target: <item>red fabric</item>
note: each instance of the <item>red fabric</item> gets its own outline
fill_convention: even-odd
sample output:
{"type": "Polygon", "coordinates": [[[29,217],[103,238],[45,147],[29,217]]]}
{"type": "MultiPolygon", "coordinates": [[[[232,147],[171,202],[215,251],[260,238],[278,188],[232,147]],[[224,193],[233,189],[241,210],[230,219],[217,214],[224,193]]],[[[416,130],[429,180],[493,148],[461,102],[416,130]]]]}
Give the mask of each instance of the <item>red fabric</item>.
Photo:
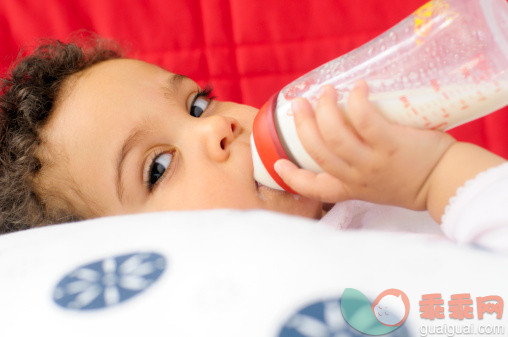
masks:
{"type": "MultiPolygon", "coordinates": [[[[277,90],[292,80],[321,64],[349,51],[375,37],[407,16],[423,4],[426,0],[364,0],[360,2],[348,0],[170,0],[43,0],[1,0],[0,5],[0,71],[4,71],[16,56],[21,46],[33,43],[42,37],[66,38],[74,31],[82,29],[93,31],[102,36],[116,39],[129,48],[131,56],[155,63],[172,71],[190,76],[201,84],[212,83],[220,99],[240,102],[259,107],[277,90]]],[[[451,131],[458,139],[473,142],[508,158],[508,136],[505,129],[508,124],[508,107],[491,115],[451,131]]]]}

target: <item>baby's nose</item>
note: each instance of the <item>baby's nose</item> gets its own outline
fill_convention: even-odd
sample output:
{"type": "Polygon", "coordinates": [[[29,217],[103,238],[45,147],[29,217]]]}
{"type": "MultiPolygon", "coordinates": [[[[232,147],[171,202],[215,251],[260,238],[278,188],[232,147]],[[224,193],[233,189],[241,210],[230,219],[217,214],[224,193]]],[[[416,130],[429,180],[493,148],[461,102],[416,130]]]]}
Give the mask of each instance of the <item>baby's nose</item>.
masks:
{"type": "Polygon", "coordinates": [[[210,159],[219,162],[227,160],[230,154],[230,145],[238,136],[242,132],[242,128],[239,122],[235,118],[223,116],[219,116],[215,116],[207,117],[202,120],[202,131],[204,135],[204,139],[206,151],[210,159]]]}

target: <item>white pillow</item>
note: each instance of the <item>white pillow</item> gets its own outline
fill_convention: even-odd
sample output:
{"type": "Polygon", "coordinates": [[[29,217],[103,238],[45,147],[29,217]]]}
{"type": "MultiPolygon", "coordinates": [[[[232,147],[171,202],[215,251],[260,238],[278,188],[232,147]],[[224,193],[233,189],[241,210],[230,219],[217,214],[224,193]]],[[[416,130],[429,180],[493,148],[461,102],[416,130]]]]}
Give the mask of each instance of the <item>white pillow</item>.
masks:
{"type": "Polygon", "coordinates": [[[466,247],[458,247],[442,238],[429,235],[373,232],[339,232],[311,220],[263,211],[211,210],[188,212],[168,212],[104,218],[70,224],[58,225],[0,236],[0,336],[215,336],[219,337],[312,336],[357,336],[336,309],[345,288],[355,288],[372,300],[385,289],[394,288],[402,290],[409,298],[410,308],[408,320],[393,335],[419,335],[418,330],[432,325],[501,324],[505,319],[499,320],[487,313],[482,321],[478,320],[475,298],[479,296],[496,295],[508,299],[508,290],[506,286],[508,257],[466,247]],[[474,303],[474,319],[463,321],[450,319],[447,304],[452,294],[470,293],[474,303]],[[431,320],[421,319],[419,303],[423,294],[440,293],[445,303],[445,319],[431,320]]]}

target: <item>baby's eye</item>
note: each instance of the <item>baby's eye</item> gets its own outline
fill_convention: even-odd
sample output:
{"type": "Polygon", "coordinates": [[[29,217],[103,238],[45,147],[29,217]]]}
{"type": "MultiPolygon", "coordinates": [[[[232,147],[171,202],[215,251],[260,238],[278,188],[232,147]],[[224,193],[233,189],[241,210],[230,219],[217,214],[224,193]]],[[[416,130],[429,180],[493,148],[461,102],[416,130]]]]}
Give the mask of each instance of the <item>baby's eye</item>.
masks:
{"type": "Polygon", "coordinates": [[[205,111],[208,106],[210,102],[209,100],[205,98],[200,97],[196,99],[195,99],[191,106],[190,111],[191,116],[196,117],[200,117],[203,112],[205,111]]]}
{"type": "Polygon", "coordinates": [[[164,154],[157,155],[151,164],[149,169],[148,176],[148,187],[151,191],[155,185],[169,167],[171,163],[173,157],[173,153],[162,153],[164,154]]]}
{"type": "Polygon", "coordinates": [[[209,86],[208,86],[203,90],[199,91],[195,96],[190,108],[190,115],[194,117],[200,117],[205,111],[214,98],[212,94],[213,89],[209,86]]]}

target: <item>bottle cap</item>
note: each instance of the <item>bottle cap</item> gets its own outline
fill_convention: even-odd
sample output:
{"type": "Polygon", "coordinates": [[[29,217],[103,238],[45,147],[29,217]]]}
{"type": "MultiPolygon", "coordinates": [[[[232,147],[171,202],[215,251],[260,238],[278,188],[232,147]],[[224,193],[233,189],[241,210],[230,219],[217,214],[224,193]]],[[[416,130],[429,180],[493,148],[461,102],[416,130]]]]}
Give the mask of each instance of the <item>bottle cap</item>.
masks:
{"type": "Polygon", "coordinates": [[[280,141],[275,124],[274,114],[277,101],[278,93],[276,93],[263,105],[255,117],[253,124],[253,138],[255,145],[254,151],[257,149],[259,156],[266,170],[276,183],[285,190],[291,193],[296,194],[279,176],[274,169],[274,163],[280,159],[289,159],[280,141]]]}

